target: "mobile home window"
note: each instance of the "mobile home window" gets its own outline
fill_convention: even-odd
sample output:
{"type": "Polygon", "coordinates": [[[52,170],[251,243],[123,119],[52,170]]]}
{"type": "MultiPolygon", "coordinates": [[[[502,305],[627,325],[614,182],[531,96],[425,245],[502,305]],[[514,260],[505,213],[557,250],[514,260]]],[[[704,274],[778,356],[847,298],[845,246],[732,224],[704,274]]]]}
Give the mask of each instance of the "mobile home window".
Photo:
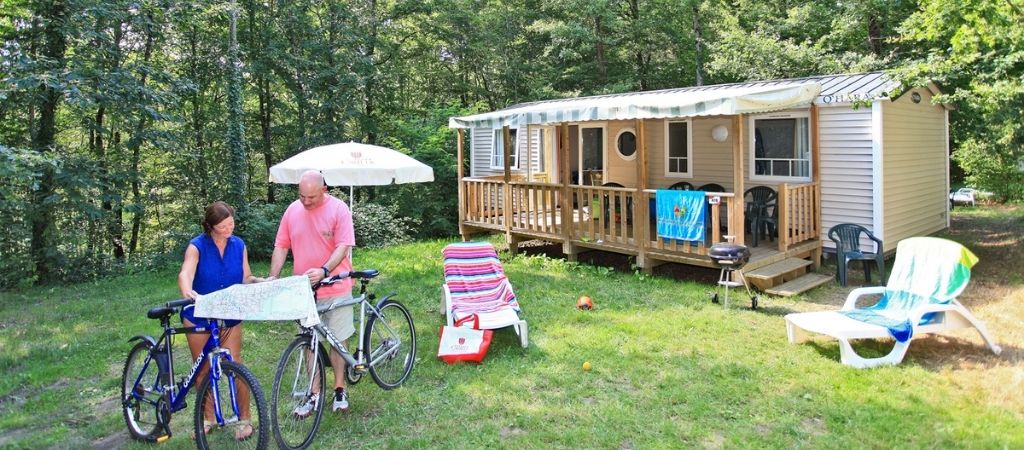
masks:
{"type": "Polygon", "coordinates": [[[545,140],[546,129],[537,129],[537,145],[538,153],[537,157],[538,161],[537,170],[541,172],[545,172],[545,163],[546,155],[548,151],[547,146],[548,144],[545,140]]]}
{"type": "Polygon", "coordinates": [[[751,178],[772,179],[787,179],[810,180],[810,140],[809,119],[806,114],[790,114],[788,115],[771,115],[752,118],[753,140],[751,178]]]}
{"type": "Polygon", "coordinates": [[[688,177],[692,176],[691,164],[691,125],[689,121],[666,122],[665,136],[666,138],[665,146],[666,150],[665,155],[665,176],[670,177],[688,177]]]}
{"type": "Polygon", "coordinates": [[[582,163],[581,170],[578,174],[578,178],[577,182],[581,184],[600,184],[603,179],[605,167],[604,155],[605,151],[605,124],[589,124],[586,126],[580,126],[579,133],[579,153],[578,158],[582,163]]]}
{"type": "Polygon", "coordinates": [[[635,132],[632,128],[627,128],[620,131],[619,132],[616,139],[616,149],[619,156],[624,160],[631,161],[635,159],[636,155],[637,144],[635,132]]]}
{"type": "MultiPolygon", "coordinates": [[[[504,146],[503,129],[494,129],[493,134],[491,164],[491,168],[498,169],[504,169],[504,146]]],[[[517,141],[517,129],[510,129],[510,138],[513,146],[510,152],[510,167],[514,169],[518,167],[518,160],[517,156],[518,150],[517,141]]]]}

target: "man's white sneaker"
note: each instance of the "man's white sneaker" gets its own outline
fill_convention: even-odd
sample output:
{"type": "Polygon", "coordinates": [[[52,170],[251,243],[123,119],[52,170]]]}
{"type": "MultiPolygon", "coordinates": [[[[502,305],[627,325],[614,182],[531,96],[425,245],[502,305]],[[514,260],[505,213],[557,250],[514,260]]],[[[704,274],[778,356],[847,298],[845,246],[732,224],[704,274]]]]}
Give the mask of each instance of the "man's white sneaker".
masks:
{"type": "Polygon", "coordinates": [[[332,411],[336,412],[340,410],[344,412],[349,409],[349,404],[347,396],[347,390],[343,388],[335,390],[335,393],[332,411]]]}

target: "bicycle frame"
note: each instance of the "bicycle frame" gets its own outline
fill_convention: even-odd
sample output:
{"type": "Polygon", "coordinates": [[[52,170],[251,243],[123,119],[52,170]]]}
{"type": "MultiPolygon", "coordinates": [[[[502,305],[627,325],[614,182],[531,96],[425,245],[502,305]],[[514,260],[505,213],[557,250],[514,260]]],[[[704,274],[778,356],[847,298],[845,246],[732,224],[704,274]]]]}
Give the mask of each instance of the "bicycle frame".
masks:
{"type": "MultiPolygon", "coordinates": [[[[158,379],[154,391],[166,397],[171,414],[187,407],[185,400],[190,390],[198,380],[197,375],[203,363],[209,360],[210,368],[207,375],[213,383],[218,383],[222,374],[220,368],[220,357],[233,361],[229,350],[220,346],[219,327],[219,320],[212,320],[208,329],[204,327],[170,327],[168,317],[160,323],[164,329],[161,337],[145,360],[134,385],[138,385],[158,352],[164,352],[167,362],[167,380],[158,379]],[[173,347],[170,340],[174,335],[189,332],[203,332],[208,330],[211,334],[205,344],[202,352],[193,364],[189,373],[180,386],[174,380],[173,347]]],[[[220,405],[219,390],[214,389],[214,410],[216,422],[225,423],[220,405]]],[[[237,390],[234,378],[229,376],[228,381],[232,399],[237,397],[237,390]]],[[[132,393],[137,399],[148,404],[156,405],[138,393],[132,393]]],[[[235,417],[239,417],[239,407],[236,401],[231,403],[235,417]]]]}
{"type": "Polygon", "coordinates": [[[316,348],[322,335],[331,347],[337,351],[350,366],[359,371],[365,370],[365,358],[362,352],[362,337],[364,333],[367,301],[366,300],[366,295],[362,294],[349,300],[341,302],[334,306],[330,310],[342,307],[360,304],[359,326],[356,332],[357,340],[355,356],[349,352],[343,343],[326,327],[322,323],[318,324],[311,328],[306,328],[312,335],[312,341],[311,348],[316,348]]]}
{"type": "MultiPolygon", "coordinates": [[[[355,356],[344,346],[331,331],[322,324],[318,324],[311,328],[303,328],[311,334],[312,341],[310,349],[317,348],[321,335],[325,338],[330,346],[338,352],[346,362],[350,366],[359,373],[365,372],[368,365],[374,364],[379,360],[390,356],[397,351],[397,347],[391,348],[384,354],[372,359],[363,348],[365,337],[365,329],[367,321],[367,311],[369,307],[369,313],[376,315],[380,313],[377,307],[369,302],[374,298],[367,294],[368,279],[360,279],[360,296],[334,304],[323,312],[347,306],[360,305],[359,326],[356,331],[357,341],[355,356]]],[[[386,296],[383,301],[389,298],[394,294],[386,296]]],[[[389,333],[394,335],[394,331],[389,329],[389,333]]]]}

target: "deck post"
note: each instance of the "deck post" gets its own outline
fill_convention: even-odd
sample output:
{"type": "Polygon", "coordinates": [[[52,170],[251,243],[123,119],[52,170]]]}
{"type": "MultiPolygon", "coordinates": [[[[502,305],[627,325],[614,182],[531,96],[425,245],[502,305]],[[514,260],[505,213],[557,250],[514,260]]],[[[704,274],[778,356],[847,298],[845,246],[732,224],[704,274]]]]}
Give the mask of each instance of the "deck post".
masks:
{"type": "Polygon", "coordinates": [[[731,203],[732,212],[729,227],[728,225],[729,232],[735,236],[734,243],[742,245],[745,243],[744,208],[744,151],[747,146],[746,143],[747,138],[744,124],[746,119],[742,113],[733,118],[733,127],[736,132],[736,138],[734,141],[733,150],[734,172],[733,170],[734,184],[734,197],[735,201],[731,203]]]}
{"type": "Polygon", "coordinates": [[[821,181],[821,169],[819,119],[819,108],[812,101],[810,109],[811,153],[811,180],[815,183],[813,204],[813,218],[814,222],[812,225],[816,231],[819,244],[817,250],[812,252],[812,262],[815,269],[819,268],[821,264],[822,254],[822,246],[824,230],[821,229],[821,193],[820,189],[821,181]]]}
{"type": "Polygon", "coordinates": [[[634,196],[634,215],[633,222],[634,240],[637,245],[637,257],[636,262],[643,272],[651,274],[653,267],[647,260],[646,252],[648,244],[649,220],[649,205],[644,193],[648,183],[647,176],[647,148],[646,143],[645,120],[639,118],[635,123],[638,155],[636,159],[637,167],[637,178],[638,182],[634,196]]]}
{"type": "Polygon", "coordinates": [[[569,167],[569,128],[567,122],[561,122],[559,129],[558,161],[559,179],[561,185],[560,192],[561,227],[563,242],[563,252],[567,257],[567,261],[576,261],[577,257],[577,251],[572,242],[574,222],[574,212],[572,209],[572,202],[570,190],[569,167]]]}
{"type": "Polygon", "coordinates": [[[503,164],[504,168],[503,185],[503,200],[502,205],[505,236],[505,240],[511,255],[515,256],[518,244],[513,241],[511,232],[512,220],[512,206],[513,208],[510,182],[511,180],[511,169],[510,162],[511,152],[513,144],[511,138],[510,127],[506,124],[503,128],[503,164]]]}
{"type": "Polygon", "coordinates": [[[532,142],[531,129],[530,124],[527,124],[526,129],[526,144],[527,142],[526,151],[526,165],[527,169],[526,180],[528,182],[533,182],[532,159],[532,142]]]}
{"type": "Polygon", "coordinates": [[[778,211],[778,219],[776,224],[778,237],[778,251],[785,253],[789,245],[789,206],[790,200],[788,187],[788,183],[780,183],[777,188],[778,192],[776,203],[776,207],[778,211]]]}
{"type": "Polygon", "coordinates": [[[814,197],[813,202],[814,207],[813,218],[814,221],[812,225],[818,235],[818,246],[811,252],[813,267],[815,269],[819,269],[822,263],[823,250],[821,234],[822,236],[821,205],[821,184],[819,180],[814,183],[813,194],[814,197]]]}
{"type": "Polygon", "coordinates": [[[469,240],[464,224],[466,219],[466,188],[463,181],[464,175],[463,161],[464,155],[464,141],[465,129],[459,128],[457,131],[457,161],[458,199],[458,224],[460,236],[464,242],[469,240]]]}

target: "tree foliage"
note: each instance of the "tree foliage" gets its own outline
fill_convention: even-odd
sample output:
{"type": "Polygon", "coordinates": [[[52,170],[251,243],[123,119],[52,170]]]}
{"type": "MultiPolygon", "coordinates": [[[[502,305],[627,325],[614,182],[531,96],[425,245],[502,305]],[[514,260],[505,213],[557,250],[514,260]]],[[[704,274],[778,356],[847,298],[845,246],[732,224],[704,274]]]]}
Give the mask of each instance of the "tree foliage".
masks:
{"type": "MultiPolygon", "coordinates": [[[[888,69],[908,84],[933,79],[945,93],[937,100],[952,103],[951,146],[968,182],[1018,200],[1023,197],[1021,117],[1024,73],[1020,0],[898,0],[765,2],[750,0],[281,0],[277,1],[119,0],[7,0],[0,4],[0,147],[4,159],[0,235],[2,288],[42,277],[94,276],[169,253],[177,259],[207,203],[227,199],[241,212],[238,233],[255,245],[270,246],[276,213],[294,198],[294,188],[269,185],[266,168],[300,151],[321,144],[356,141],[393,147],[434,167],[435,183],[358,189],[356,203],[415,237],[445,236],[457,232],[455,132],[447,128],[447,118],[534,100],[715,83],[888,69]],[[64,268],[70,261],[89,262],[73,276],[64,268]]],[[[268,254],[269,247],[250,251],[255,256],[268,254]]]]}
{"type": "Polygon", "coordinates": [[[995,192],[1005,198],[1024,199],[1024,131],[1020,121],[1024,108],[1024,23],[1023,4],[1018,0],[999,1],[973,0],[951,3],[933,0],[922,1],[921,9],[905,22],[903,40],[914,45],[918,50],[901,69],[902,76],[913,81],[932,79],[939,83],[947,93],[940,101],[950,102],[959,109],[951,118],[950,130],[955,159],[967,173],[966,182],[995,192]]]}

